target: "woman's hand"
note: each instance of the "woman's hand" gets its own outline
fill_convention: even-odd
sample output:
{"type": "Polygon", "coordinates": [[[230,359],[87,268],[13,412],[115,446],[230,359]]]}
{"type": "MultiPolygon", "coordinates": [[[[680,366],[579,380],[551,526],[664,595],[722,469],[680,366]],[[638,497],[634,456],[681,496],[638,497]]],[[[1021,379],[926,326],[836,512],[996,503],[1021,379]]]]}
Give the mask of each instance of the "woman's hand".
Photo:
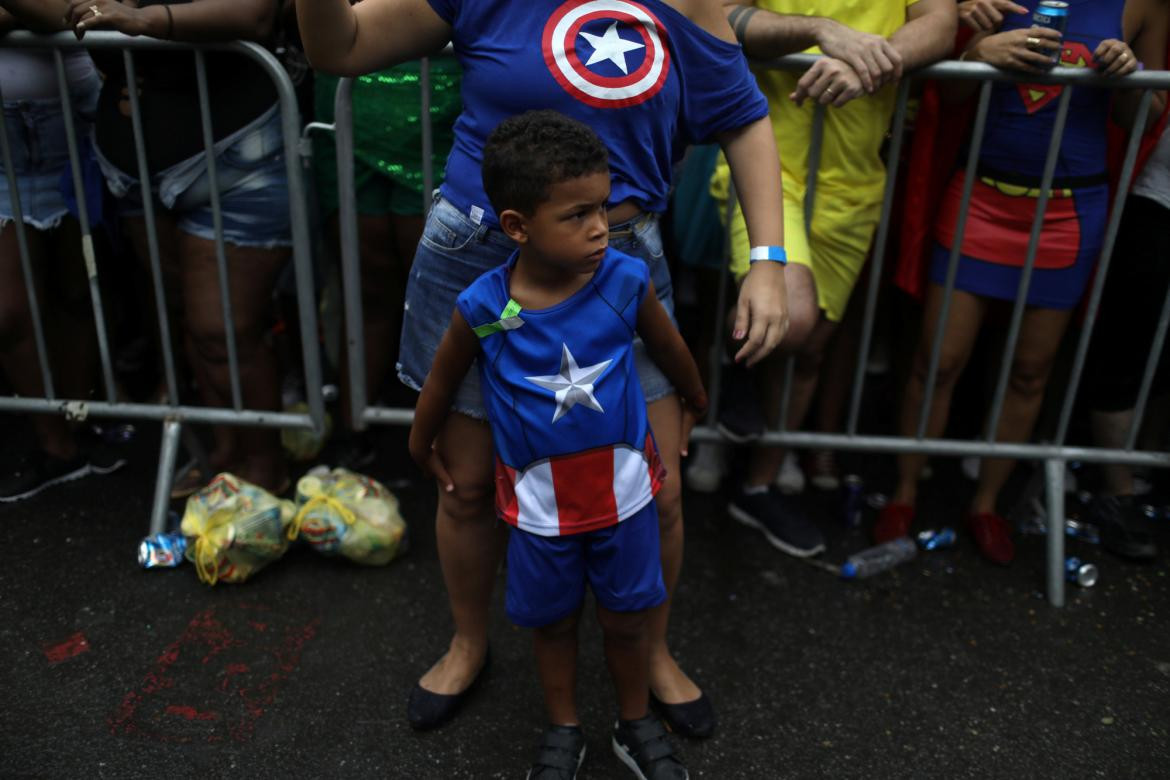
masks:
{"type": "Polygon", "coordinates": [[[788,307],[787,292],[783,265],[775,262],[762,261],[754,263],[741,284],[732,335],[736,341],[745,340],[735,356],[735,361],[746,361],[746,365],[753,366],[773,351],[780,343],[788,329],[788,307]]]}
{"type": "Polygon", "coordinates": [[[70,0],[69,7],[64,21],[80,40],[88,30],[111,30],[134,36],[147,34],[147,17],[145,11],[137,7],[137,0],[70,0]]]}
{"type": "Polygon", "coordinates": [[[1005,13],[1027,13],[1027,8],[1009,0],[962,0],[958,5],[958,13],[960,22],[977,32],[992,32],[998,30],[1002,24],[1005,13]]]}
{"type": "Polygon", "coordinates": [[[1019,29],[990,35],[979,40],[969,52],[968,60],[981,61],[996,67],[1036,73],[1043,73],[1050,69],[1055,61],[1053,56],[1062,49],[1062,38],[1059,32],[1053,29],[1034,26],[1026,29],[1019,29]]]}
{"type": "Polygon", "coordinates": [[[865,93],[865,88],[858,73],[845,62],[824,56],[815,62],[812,67],[801,76],[794,92],[788,96],[799,106],[807,98],[823,105],[842,106],[865,93]]]}
{"type": "Polygon", "coordinates": [[[1097,67],[1105,76],[1125,76],[1137,70],[1138,66],[1138,60],[1131,48],[1125,42],[1115,39],[1107,39],[1102,41],[1094,52],[1097,67]]]}

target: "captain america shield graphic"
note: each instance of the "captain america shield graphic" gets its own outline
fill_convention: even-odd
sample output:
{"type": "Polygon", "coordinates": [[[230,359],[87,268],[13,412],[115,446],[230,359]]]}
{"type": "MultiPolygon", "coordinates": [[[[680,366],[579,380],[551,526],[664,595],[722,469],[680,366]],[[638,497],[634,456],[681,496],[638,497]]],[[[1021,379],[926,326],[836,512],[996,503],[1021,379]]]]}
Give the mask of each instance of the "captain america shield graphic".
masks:
{"type": "Polygon", "coordinates": [[[568,0],[556,10],[545,25],[542,38],[543,55],[549,70],[560,85],[576,99],[596,108],[618,108],[640,104],[654,97],[665,84],[671,66],[665,29],[655,15],[641,4],[627,0],[568,0]]]}

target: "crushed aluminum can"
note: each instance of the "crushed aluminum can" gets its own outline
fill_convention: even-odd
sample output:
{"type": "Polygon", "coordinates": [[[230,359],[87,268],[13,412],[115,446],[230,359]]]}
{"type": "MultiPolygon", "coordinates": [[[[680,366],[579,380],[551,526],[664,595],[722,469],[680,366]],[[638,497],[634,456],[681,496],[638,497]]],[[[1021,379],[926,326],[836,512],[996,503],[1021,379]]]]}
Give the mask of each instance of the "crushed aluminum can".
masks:
{"type": "Polygon", "coordinates": [[[1081,540],[1091,544],[1099,544],[1100,540],[1099,529],[1093,524],[1080,520],[1069,518],[1065,520],[1065,531],[1067,536],[1081,540]]]}
{"type": "Polygon", "coordinates": [[[1081,562],[1083,561],[1075,556],[1066,558],[1065,565],[1066,579],[1070,582],[1074,583],[1082,587],[1089,588],[1094,586],[1098,580],[1098,569],[1094,564],[1081,562]]]}
{"type": "Polygon", "coordinates": [[[950,527],[944,527],[937,530],[929,530],[923,531],[917,534],[916,538],[919,548],[923,550],[928,551],[950,547],[954,545],[957,537],[954,529],[950,527]]]}
{"type": "Polygon", "coordinates": [[[140,543],[138,549],[138,558],[139,564],[142,568],[177,567],[184,561],[184,556],[187,546],[187,538],[180,533],[159,533],[144,538],[140,543]]]}
{"type": "Polygon", "coordinates": [[[862,524],[865,501],[863,492],[864,484],[860,476],[854,474],[844,475],[842,482],[843,506],[843,519],[846,527],[855,528],[862,524]]]}

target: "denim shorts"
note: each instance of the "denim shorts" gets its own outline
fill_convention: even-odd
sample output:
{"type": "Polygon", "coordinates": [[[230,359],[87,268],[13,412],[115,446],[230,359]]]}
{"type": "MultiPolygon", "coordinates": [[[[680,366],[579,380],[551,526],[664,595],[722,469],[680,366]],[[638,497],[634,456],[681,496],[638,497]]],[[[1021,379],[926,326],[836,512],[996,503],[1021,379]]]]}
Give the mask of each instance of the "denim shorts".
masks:
{"type": "MultiPolygon", "coordinates": [[[[400,381],[419,391],[429,371],[437,348],[450,322],[458,295],[480,275],[506,262],[517,246],[499,229],[477,224],[437,193],[413,262],[406,292],[398,371],[400,381]]],[[[610,227],[610,246],[646,262],[659,299],[673,319],[674,304],[670,275],[663,249],[657,215],[645,212],[632,219],[610,227]]],[[[649,358],[641,339],[635,339],[635,362],[644,395],[648,403],[670,395],[674,390],[668,379],[649,358]]],[[[486,420],[477,365],[470,370],[456,393],[453,409],[475,419],[486,420]]]]}
{"type": "MultiPolygon", "coordinates": [[[[62,179],[69,161],[64,115],[59,99],[10,101],[3,104],[6,133],[12,155],[13,171],[16,177],[23,222],[38,230],[54,229],[69,212],[62,190],[62,179]]],[[[88,142],[101,84],[95,72],[90,79],[70,85],[74,103],[75,130],[80,145],[88,142]]],[[[15,214],[8,178],[0,160],[0,228],[15,220],[15,214]]]]}
{"type": "MultiPolygon", "coordinates": [[[[279,104],[248,124],[215,144],[224,240],[237,246],[261,248],[287,247],[292,245],[289,193],[279,104]]],[[[159,172],[152,172],[152,188],[157,202],[176,216],[178,226],[183,232],[211,241],[215,240],[210,180],[206,165],[206,153],[202,152],[159,172]]],[[[119,169],[102,155],[99,148],[97,156],[111,192],[119,199],[118,216],[137,217],[144,214],[139,178],[119,169]]]]}

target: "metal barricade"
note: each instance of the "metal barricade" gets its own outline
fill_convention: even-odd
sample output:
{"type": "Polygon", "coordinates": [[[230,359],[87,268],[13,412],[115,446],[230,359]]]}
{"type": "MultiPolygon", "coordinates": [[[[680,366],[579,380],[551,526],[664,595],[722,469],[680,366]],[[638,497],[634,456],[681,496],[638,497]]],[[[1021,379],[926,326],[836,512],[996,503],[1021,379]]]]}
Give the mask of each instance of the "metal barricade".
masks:
{"type": "MultiPolygon", "coordinates": [[[[164,424],[150,525],[152,534],[164,529],[180,439],[186,423],[324,429],[324,408],[314,286],[305,194],[299,149],[300,119],[294,88],[285,69],[267,49],[250,42],[190,45],[107,32],[90,32],[80,41],[67,32],[45,37],[18,31],[5,36],[0,46],[53,51],[62,104],[84,253],[106,397],[104,401],[58,398],[54,389],[21,210],[4,120],[0,112],[0,148],[12,195],[18,243],[33,319],[33,329],[45,391],[45,398],[1,397],[0,411],[62,414],[70,418],[107,417],[160,421],[164,424]],[[145,51],[191,52],[197,80],[199,107],[210,191],[231,388],[231,409],[180,405],[178,381],[164,294],[153,199],[143,198],[150,267],[159,328],[168,403],[128,403],[117,400],[107,327],[80,167],[79,146],[62,52],[76,49],[121,50],[128,83],[136,83],[134,52],[145,51]],[[308,414],[244,408],[239,361],[236,351],[219,192],[205,60],[206,52],[232,52],[254,61],[272,80],[277,92],[290,197],[294,269],[308,414]]],[[[128,92],[139,180],[144,193],[151,189],[138,93],[132,88],[128,92]]]]}
{"type": "MultiPolygon", "coordinates": [[[[1121,216],[1121,206],[1132,179],[1141,132],[1148,114],[1153,90],[1170,89],[1170,71],[1147,71],[1111,79],[1088,69],[1059,67],[1044,75],[1014,74],[984,64],[946,61],[909,73],[898,87],[888,159],[900,159],[911,81],[923,78],[980,81],[976,118],[965,168],[964,187],[946,281],[946,303],[935,332],[926,388],[930,394],[938,374],[942,336],[954,287],[962,238],[994,81],[1063,85],[1046,157],[1037,208],[1011,319],[984,440],[968,441],[924,436],[932,398],[925,398],[915,438],[860,434],[858,424],[879,291],[889,234],[896,176],[887,176],[865,297],[863,324],[845,433],[835,434],[786,430],[784,425],[794,367],[790,358],[777,429],[766,432],[759,442],[784,447],[1034,460],[1043,462],[1049,522],[1047,587],[1050,603],[1060,607],[1064,601],[1064,467],[1070,461],[1170,467],[1170,452],[1136,451],[1135,446],[1160,353],[1170,322],[1170,290],[1166,297],[1150,357],[1146,364],[1133,423],[1124,449],[1070,446],[1065,441],[1121,216]],[[1054,439],[1044,443],[997,443],[994,438],[1004,399],[1036,258],[1042,225],[1073,89],[1123,88],[1140,88],[1143,92],[1111,210],[1101,254],[1054,439]]],[[[342,251],[350,354],[362,354],[358,263],[355,194],[344,189],[353,185],[353,144],[348,85],[344,79],[336,92],[337,161],[341,186],[342,251]]],[[[412,409],[369,406],[365,395],[365,373],[360,361],[349,362],[354,424],[410,424],[412,409]]],[[[807,221],[815,205],[817,167],[823,132],[823,107],[817,107],[809,153],[809,177],[805,207],[807,221]]],[[[729,296],[727,274],[721,275],[714,342],[717,354],[723,341],[724,303],[729,296]]],[[[806,70],[818,58],[802,53],[766,63],[767,67],[786,70],[806,70]]],[[[711,421],[718,415],[721,361],[716,354],[711,362],[711,421]]],[[[717,430],[709,424],[694,429],[694,440],[722,440],[717,430]]],[[[429,169],[430,155],[424,155],[424,163],[429,169]]]]}

